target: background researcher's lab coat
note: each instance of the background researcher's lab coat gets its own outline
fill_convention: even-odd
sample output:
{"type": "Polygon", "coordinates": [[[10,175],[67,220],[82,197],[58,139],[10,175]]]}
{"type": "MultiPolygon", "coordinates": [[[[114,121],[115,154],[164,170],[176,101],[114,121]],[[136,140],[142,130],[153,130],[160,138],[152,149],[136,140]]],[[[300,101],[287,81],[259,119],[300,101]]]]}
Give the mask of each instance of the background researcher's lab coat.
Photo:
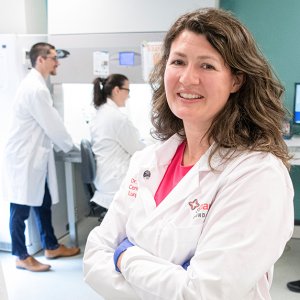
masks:
{"type": "Polygon", "coordinates": [[[14,203],[35,206],[41,206],[43,201],[46,176],[48,170],[48,183],[53,205],[59,201],[53,147],[52,142],[60,149],[66,152],[71,151],[73,144],[72,139],[66,130],[62,120],[57,111],[53,106],[53,101],[44,79],[40,73],[33,68],[30,72],[24,79],[18,89],[14,100],[12,121],[10,127],[9,138],[4,150],[3,173],[2,177],[4,200],[14,203]]]}
{"type": "Polygon", "coordinates": [[[109,208],[115,194],[119,189],[128,169],[130,160],[132,156],[136,151],[141,150],[147,145],[141,141],[138,130],[133,125],[127,117],[119,109],[115,102],[108,98],[107,97],[107,102],[98,108],[90,121],[90,129],[92,145],[92,150],[95,155],[97,166],[96,176],[94,182],[96,189],[94,196],[91,200],[104,207],[109,208]]]}

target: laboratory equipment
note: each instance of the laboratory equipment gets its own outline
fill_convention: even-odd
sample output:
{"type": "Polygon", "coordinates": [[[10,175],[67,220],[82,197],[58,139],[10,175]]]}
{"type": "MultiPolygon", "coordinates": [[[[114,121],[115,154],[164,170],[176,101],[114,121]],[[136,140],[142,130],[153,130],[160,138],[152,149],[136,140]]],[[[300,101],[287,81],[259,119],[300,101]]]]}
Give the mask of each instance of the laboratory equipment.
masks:
{"type": "Polygon", "coordinates": [[[294,124],[300,124],[300,83],[295,83],[295,87],[294,102],[294,124]]]}
{"type": "Polygon", "coordinates": [[[85,34],[69,35],[49,35],[49,42],[59,48],[69,52],[71,54],[65,59],[60,61],[61,65],[58,72],[57,76],[51,78],[51,82],[54,87],[54,104],[63,118],[67,129],[78,147],[82,139],[90,140],[89,127],[88,122],[95,110],[92,105],[93,87],[92,83],[95,77],[108,77],[105,75],[95,75],[94,71],[97,70],[97,74],[103,72],[103,74],[109,69],[109,74],[117,73],[125,75],[130,80],[130,97],[126,102],[126,108],[121,110],[126,113],[131,121],[139,130],[142,138],[149,136],[149,132],[152,127],[149,114],[150,113],[151,91],[149,85],[145,80],[143,74],[143,64],[142,49],[147,42],[153,46],[153,42],[157,42],[156,48],[163,40],[165,32],[148,32],[146,33],[85,34]],[[96,53],[100,54],[95,56],[96,53]]]}

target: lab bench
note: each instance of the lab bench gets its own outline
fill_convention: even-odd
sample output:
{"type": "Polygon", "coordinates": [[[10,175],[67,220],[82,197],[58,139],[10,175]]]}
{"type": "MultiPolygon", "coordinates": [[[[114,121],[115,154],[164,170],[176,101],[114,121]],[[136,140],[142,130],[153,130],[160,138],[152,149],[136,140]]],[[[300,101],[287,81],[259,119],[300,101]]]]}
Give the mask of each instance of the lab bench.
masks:
{"type": "Polygon", "coordinates": [[[294,136],[290,139],[285,141],[288,147],[289,151],[293,156],[293,159],[289,162],[293,165],[300,165],[300,136],[294,136]]]}
{"type": "Polygon", "coordinates": [[[55,153],[55,159],[57,162],[59,161],[64,163],[65,182],[65,186],[67,203],[67,209],[69,228],[70,241],[71,247],[77,247],[78,245],[77,222],[88,214],[88,205],[81,178],[81,156],[80,151],[72,151],[67,153],[59,152],[55,153]]]}

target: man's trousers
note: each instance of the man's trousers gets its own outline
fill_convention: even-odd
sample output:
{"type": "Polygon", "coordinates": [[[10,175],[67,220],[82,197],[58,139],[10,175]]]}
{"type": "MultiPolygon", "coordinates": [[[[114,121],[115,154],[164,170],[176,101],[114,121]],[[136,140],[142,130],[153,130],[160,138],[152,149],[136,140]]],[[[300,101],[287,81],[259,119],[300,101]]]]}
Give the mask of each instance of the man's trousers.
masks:
{"type": "Polygon", "coordinates": [[[51,216],[51,206],[52,202],[47,183],[46,181],[45,188],[45,192],[43,201],[42,206],[31,206],[17,204],[11,203],[10,208],[10,231],[12,242],[12,254],[20,257],[21,258],[27,256],[27,250],[25,242],[25,220],[27,220],[29,216],[30,208],[33,207],[34,212],[36,217],[42,245],[43,248],[53,250],[59,246],[53,230],[51,216]]]}

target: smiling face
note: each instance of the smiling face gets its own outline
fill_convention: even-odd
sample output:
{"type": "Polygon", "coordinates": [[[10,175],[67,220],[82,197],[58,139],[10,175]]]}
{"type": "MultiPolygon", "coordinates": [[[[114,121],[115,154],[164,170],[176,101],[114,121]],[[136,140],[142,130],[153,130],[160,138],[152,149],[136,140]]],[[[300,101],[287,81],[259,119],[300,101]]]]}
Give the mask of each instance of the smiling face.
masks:
{"type": "Polygon", "coordinates": [[[164,80],[166,93],[168,104],[173,113],[179,118],[183,120],[185,128],[189,125],[195,125],[207,131],[215,116],[223,107],[226,103],[230,95],[238,90],[242,83],[242,79],[237,76],[232,74],[228,66],[226,66],[224,60],[217,50],[213,48],[204,35],[198,34],[185,30],[172,43],[169,57],[167,61],[164,80]]]}

